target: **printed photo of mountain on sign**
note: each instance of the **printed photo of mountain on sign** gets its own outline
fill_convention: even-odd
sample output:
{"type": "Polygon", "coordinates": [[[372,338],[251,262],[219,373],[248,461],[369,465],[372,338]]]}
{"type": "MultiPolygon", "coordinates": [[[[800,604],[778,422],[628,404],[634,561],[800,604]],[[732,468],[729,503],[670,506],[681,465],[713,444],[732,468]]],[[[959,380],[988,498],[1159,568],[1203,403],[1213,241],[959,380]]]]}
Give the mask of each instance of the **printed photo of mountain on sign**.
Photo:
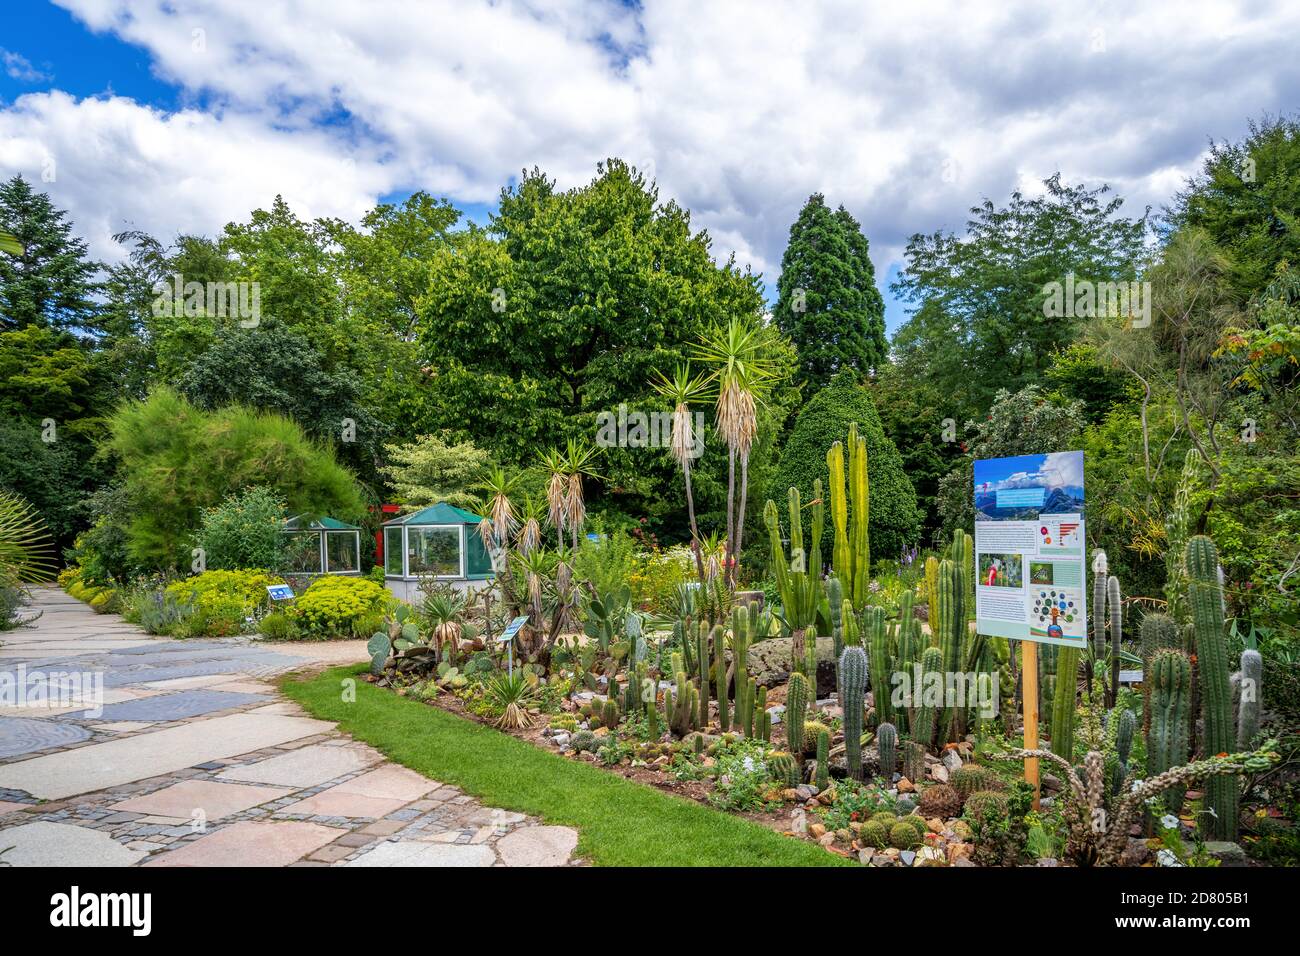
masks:
{"type": "Polygon", "coordinates": [[[1032,520],[1047,514],[1084,514],[1083,452],[1079,451],[978,460],[974,464],[974,498],[977,520],[1032,520]]]}

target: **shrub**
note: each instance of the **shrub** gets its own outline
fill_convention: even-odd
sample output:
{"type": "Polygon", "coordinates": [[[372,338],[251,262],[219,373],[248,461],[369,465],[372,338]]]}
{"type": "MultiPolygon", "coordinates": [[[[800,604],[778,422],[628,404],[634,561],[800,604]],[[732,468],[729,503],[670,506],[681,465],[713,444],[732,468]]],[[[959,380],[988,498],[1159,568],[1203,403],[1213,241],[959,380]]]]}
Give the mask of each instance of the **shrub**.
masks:
{"type": "Polygon", "coordinates": [[[23,592],[20,585],[11,575],[0,575],[0,631],[10,630],[18,626],[17,616],[22,602],[23,592]]]}
{"type": "Polygon", "coordinates": [[[294,640],[298,635],[298,627],[294,620],[285,612],[277,610],[270,613],[263,617],[259,624],[258,631],[266,640],[294,640]]]}
{"type": "MultiPolygon", "coordinates": [[[[898,449],[885,433],[870,394],[854,382],[851,376],[841,376],[811,397],[799,413],[789,439],[782,450],[781,464],[766,495],[779,504],[786,501],[789,486],[798,487],[804,503],[812,499],[813,481],[819,477],[828,488],[827,452],[835,441],[846,441],[851,422],[856,422],[867,447],[870,497],[869,534],[873,559],[896,558],[918,538],[921,520],[914,488],[905,473],[898,449]]],[[[824,531],[823,554],[828,554],[831,544],[830,531],[824,531]]]]}
{"type": "Polygon", "coordinates": [[[318,578],[305,592],[298,597],[288,612],[290,616],[304,631],[333,636],[352,636],[356,625],[364,619],[371,620],[376,612],[382,613],[387,605],[389,596],[385,588],[367,579],[355,577],[327,575],[318,578]]]}
{"type": "Polygon", "coordinates": [[[285,515],[285,505],[281,496],[273,490],[263,487],[251,487],[224,499],[218,506],[205,510],[202,515],[200,528],[195,537],[195,545],[203,550],[207,569],[278,568],[283,566],[285,542],[282,526],[285,515]]]}
{"type": "Polygon", "coordinates": [[[212,570],[175,582],[166,587],[166,592],[178,602],[191,605],[196,612],[218,611],[226,613],[237,607],[241,617],[251,616],[269,603],[268,586],[283,583],[282,579],[271,572],[256,570],[212,570]]]}

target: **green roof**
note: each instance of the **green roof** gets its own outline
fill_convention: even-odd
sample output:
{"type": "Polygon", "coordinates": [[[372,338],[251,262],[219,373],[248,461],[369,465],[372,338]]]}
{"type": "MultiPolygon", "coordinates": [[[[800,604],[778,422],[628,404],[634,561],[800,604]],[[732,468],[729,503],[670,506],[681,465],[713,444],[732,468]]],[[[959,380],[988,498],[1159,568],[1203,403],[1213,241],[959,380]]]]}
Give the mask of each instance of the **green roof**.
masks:
{"type": "Polygon", "coordinates": [[[311,520],[304,526],[302,521],[303,515],[296,515],[289,518],[284,522],[283,531],[298,531],[309,530],[313,531],[328,530],[346,530],[355,531],[360,530],[359,526],[348,524],[327,516],[323,516],[311,520]]]}
{"type": "Polygon", "coordinates": [[[384,522],[384,526],[401,525],[444,525],[467,524],[475,525],[482,521],[482,517],[444,502],[440,502],[409,514],[384,522]]]}

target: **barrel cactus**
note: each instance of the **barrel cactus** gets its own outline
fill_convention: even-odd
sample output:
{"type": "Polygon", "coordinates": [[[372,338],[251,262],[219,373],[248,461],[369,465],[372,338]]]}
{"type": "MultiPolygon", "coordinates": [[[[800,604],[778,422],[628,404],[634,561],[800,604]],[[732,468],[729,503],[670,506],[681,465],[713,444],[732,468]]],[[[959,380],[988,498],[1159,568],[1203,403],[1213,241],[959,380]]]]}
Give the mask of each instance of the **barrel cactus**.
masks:
{"type": "Polygon", "coordinates": [[[883,849],[889,846],[889,837],[891,824],[873,819],[863,825],[860,832],[860,838],[863,843],[876,849],[883,849]]]}
{"type": "Polygon", "coordinates": [[[957,793],[963,804],[973,793],[985,790],[1002,790],[1006,786],[989,768],[973,764],[966,764],[954,771],[950,777],[950,784],[957,793]]]}
{"type": "Polygon", "coordinates": [[[922,839],[914,827],[905,822],[899,821],[890,828],[889,835],[889,845],[900,850],[913,850],[921,845],[922,839]]]}
{"type": "Polygon", "coordinates": [[[962,802],[956,790],[948,784],[936,784],[926,788],[921,794],[918,805],[918,813],[927,818],[939,817],[945,819],[955,816],[961,811],[962,802]]]}

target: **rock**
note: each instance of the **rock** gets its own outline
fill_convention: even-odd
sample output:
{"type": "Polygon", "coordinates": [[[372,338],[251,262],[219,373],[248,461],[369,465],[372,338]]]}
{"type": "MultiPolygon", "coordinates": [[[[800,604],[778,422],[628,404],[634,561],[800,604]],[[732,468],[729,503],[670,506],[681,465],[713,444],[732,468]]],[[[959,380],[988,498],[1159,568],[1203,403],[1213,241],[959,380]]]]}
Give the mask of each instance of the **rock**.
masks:
{"type": "Polygon", "coordinates": [[[557,747],[562,749],[567,748],[570,742],[571,738],[569,734],[561,732],[556,734],[551,738],[551,742],[557,747]]]}
{"type": "Polygon", "coordinates": [[[933,846],[925,846],[918,851],[915,863],[916,866],[943,866],[947,864],[947,859],[943,850],[933,846]]]}
{"type": "Polygon", "coordinates": [[[931,833],[940,834],[944,832],[946,828],[944,823],[941,819],[936,818],[925,821],[927,828],[931,833]]]}
{"type": "Polygon", "coordinates": [[[1220,865],[1230,867],[1247,866],[1246,854],[1240,845],[1234,842],[1226,841],[1209,841],[1204,845],[1207,852],[1210,856],[1220,861],[1220,865]]]}
{"type": "Polygon", "coordinates": [[[973,832],[968,824],[963,820],[955,820],[952,825],[952,830],[955,836],[964,841],[970,841],[973,837],[973,832]]]}
{"type": "Polygon", "coordinates": [[[952,865],[956,867],[976,867],[977,865],[966,856],[961,856],[956,858],[952,865]]]}
{"type": "Polygon", "coordinates": [[[806,784],[802,784],[795,788],[798,799],[805,802],[815,796],[817,792],[813,787],[806,784]]]}
{"type": "Polygon", "coordinates": [[[898,799],[896,806],[896,813],[901,816],[911,813],[916,807],[916,799],[912,796],[904,796],[898,799]]]}
{"type": "Polygon", "coordinates": [[[838,830],[834,831],[835,838],[840,841],[847,844],[852,843],[854,834],[849,828],[843,828],[838,830]]]}
{"type": "Polygon", "coordinates": [[[911,781],[906,777],[902,777],[898,782],[897,790],[901,793],[911,793],[915,792],[915,787],[911,781]]]}
{"type": "Polygon", "coordinates": [[[810,824],[808,829],[809,835],[818,840],[827,833],[827,828],[821,823],[810,824]]]}
{"type": "Polygon", "coordinates": [[[565,865],[578,842],[578,832],[568,827],[556,826],[533,826],[516,830],[499,840],[496,846],[500,858],[507,866],[528,867],[548,867],[565,865]]]}
{"type": "Polygon", "coordinates": [[[1042,790],[1055,792],[1060,790],[1062,785],[1060,779],[1049,773],[1043,773],[1040,778],[1040,786],[1042,790]]]}
{"type": "Polygon", "coordinates": [[[971,845],[966,843],[950,843],[946,848],[946,852],[949,865],[956,865],[958,860],[968,858],[972,849],[971,845]]]}
{"type": "Polygon", "coordinates": [[[1151,857],[1151,852],[1144,839],[1130,838],[1120,858],[1120,864],[1124,866],[1141,866],[1149,861],[1151,857]]]}
{"type": "MultiPolygon", "coordinates": [[[[772,688],[785,683],[790,676],[792,657],[792,638],[768,638],[755,644],[748,650],[747,661],[750,676],[754,678],[758,685],[772,688]]],[[[827,698],[836,688],[833,638],[820,636],[816,641],[817,676],[816,697],[827,698]]]]}
{"type": "Polygon", "coordinates": [[[770,717],[771,723],[774,727],[781,724],[785,710],[785,705],[781,704],[776,704],[766,709],[770,717]]]}
{"type": "Polygon", "coordinates": [[[908,866],[912,866],[917,857],[915,852],[909,850],[905,850],[899,852],[899,858],[904,865],[908,866]]]}
{"type": "Polygon", "coordinates": [[[836,834],[832,832],[827,832],[817,838],[817,842],[824,847],[828,847],[836,841],[836,834]]]}
{"type": "Polygon", "coordinates": [[[939,783],[948,783],[949,779],[949,774],[947,768],[942,764],[938,764],[930,769],[931,777],[939,783]]]}
{"type": "Polygon", "coordinates": [[[862,849],[858,851],[858,859],[861,864],[866,865],[872,865],[873,851],[869,849],[862,849]]]}
{"type": "Polygon", "coordinates": [[[950,772],[954,771],[960,768],[963,764],[960,754],[956,750],[948,749],[943,754],[941,761],[943,766],[950,772]]]}
{"type": "Polygon", "coordinates": [[[799,792],[796,789],[790,788],[782,790],[781,796],[783,800],[790,802],[795,802],[800,800],[799,792]]]}
{"type": "Polygon", "coordinates": [[[1059,867],[1059,862],[1054,858],[1042,858],[1037,861],[1035,865],[1039,867],[1059,867]]]}
{"type": "Polygon", "coordinates": [[[592,733],[597,737],[605,737],[609,735],[609,728],[603,726],[595,729],[592,733]]]}

